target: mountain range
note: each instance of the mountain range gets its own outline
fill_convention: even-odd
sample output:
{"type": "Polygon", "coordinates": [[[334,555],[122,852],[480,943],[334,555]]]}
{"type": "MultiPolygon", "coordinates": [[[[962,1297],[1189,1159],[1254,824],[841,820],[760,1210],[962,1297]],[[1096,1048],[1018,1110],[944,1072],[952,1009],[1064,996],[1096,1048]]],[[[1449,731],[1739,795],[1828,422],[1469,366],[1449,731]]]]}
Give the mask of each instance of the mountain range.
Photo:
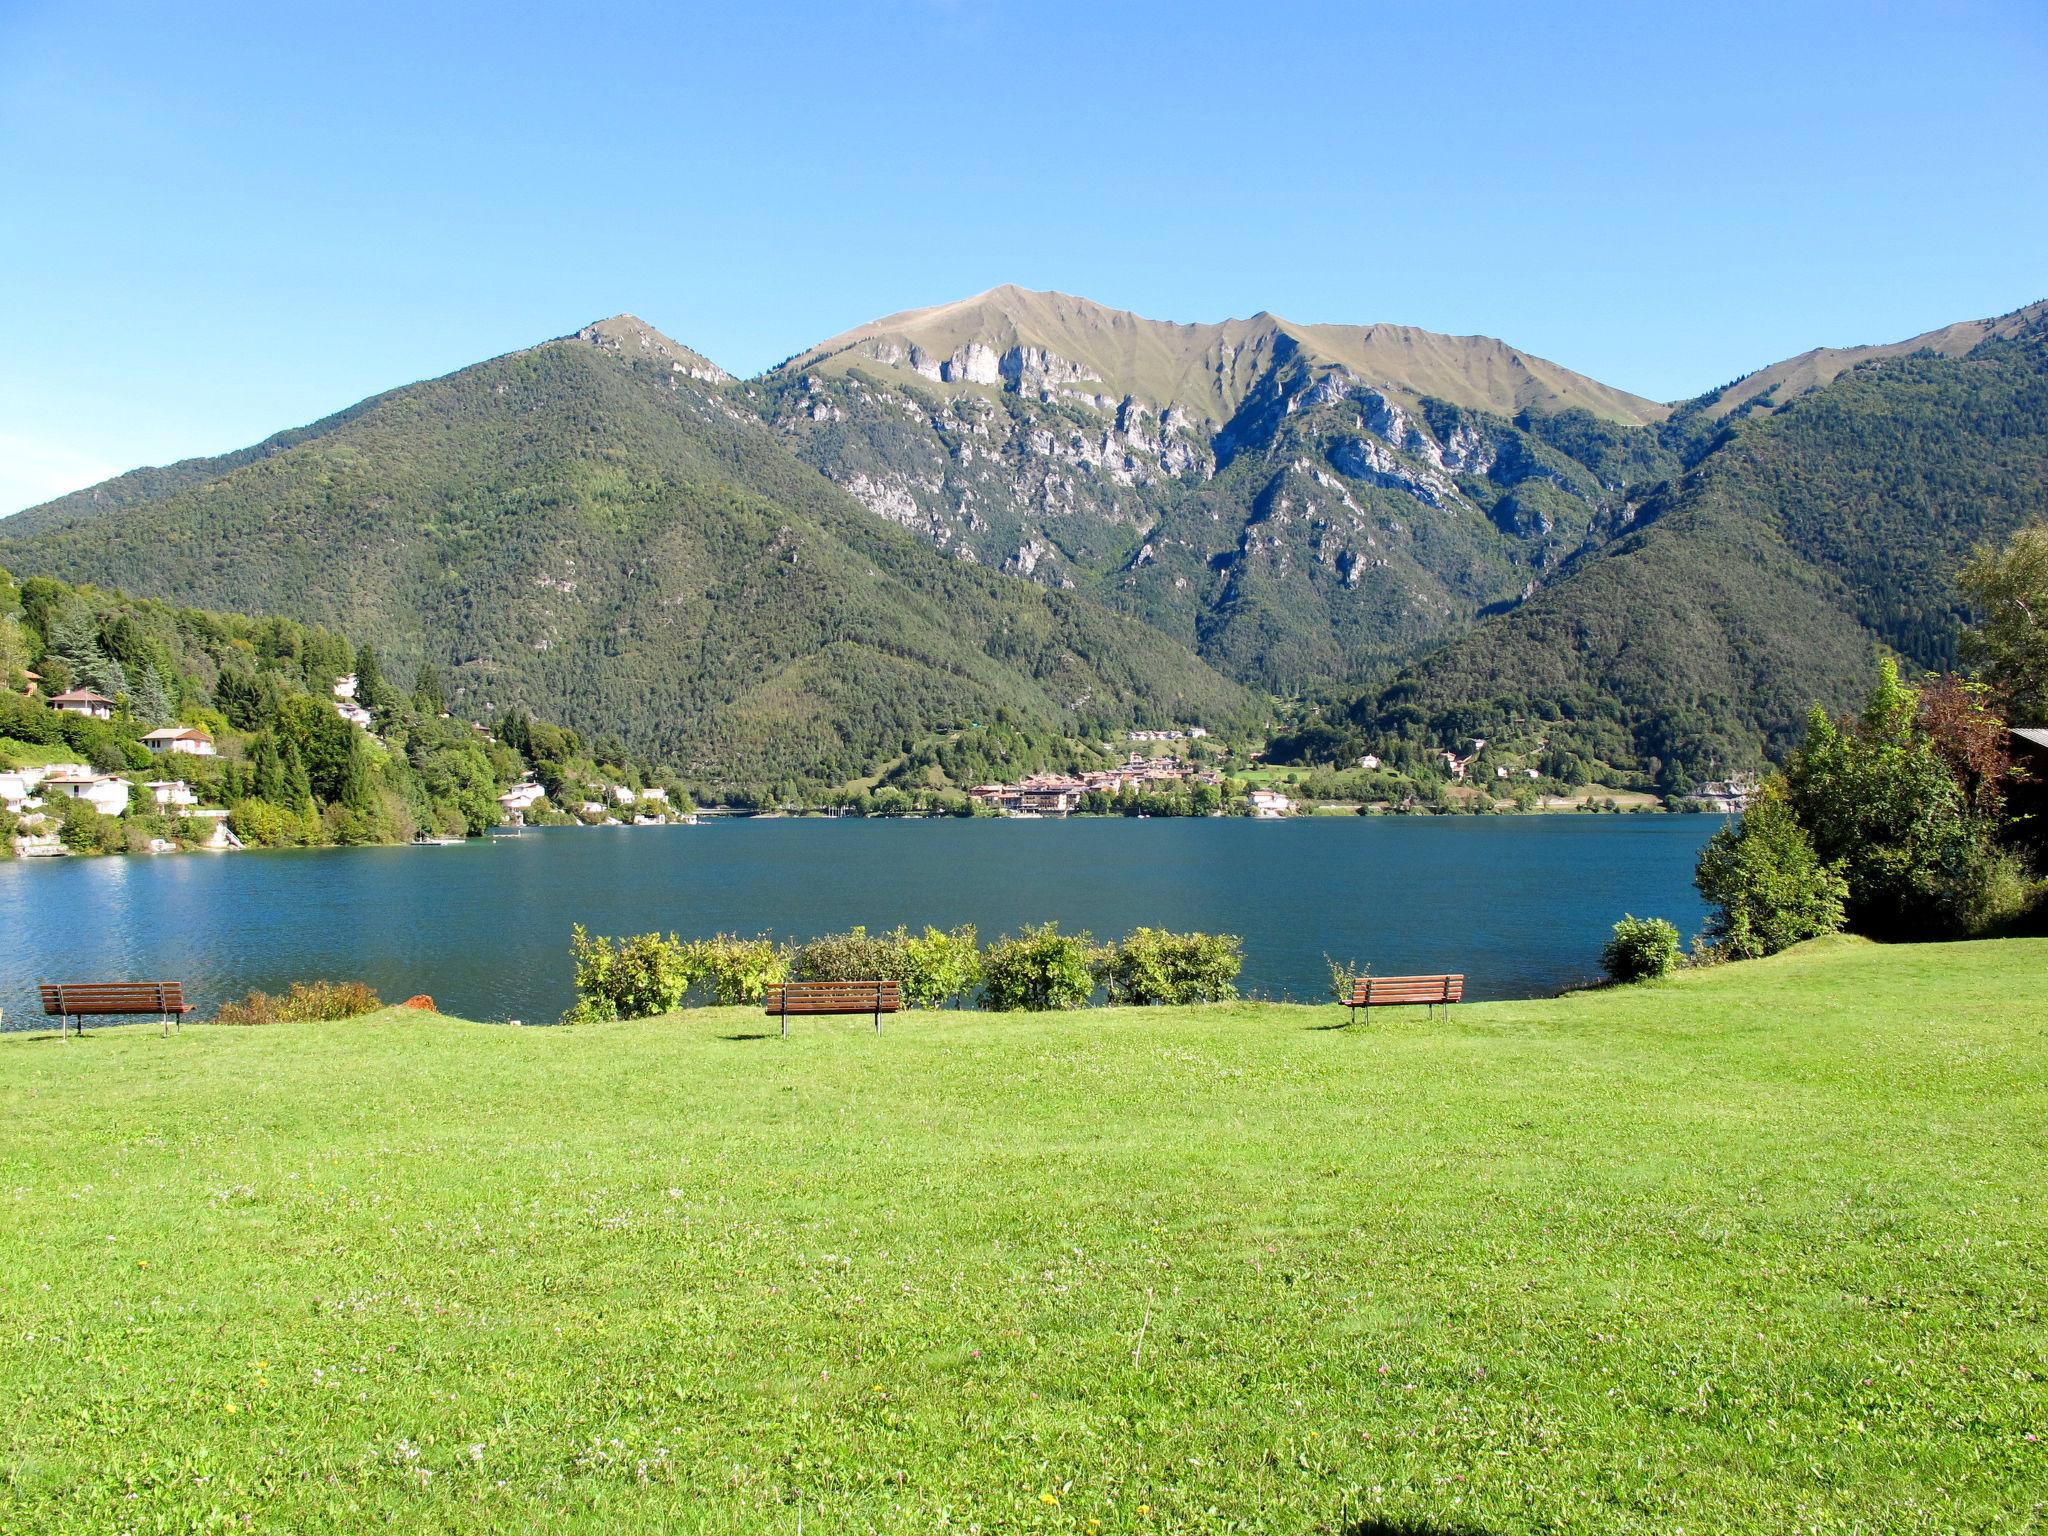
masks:
{"type": "Polygon", "coordinates": [[[1880,642],[1930,666],[1949,656],[1959,612],[1949,575],[1971,544],[2041,514],[2048,449],[2048,305],[1876,347],[1813,350],[1676,405],[1644,400],[1497,341],[1390,326],[1299,325],[1268,314],[1203,326],[1155,322],[1066,295],[1004,289],[867,323],[745,381],[630,316],[387,394],[233,454],[130,473],[0,522],[0,564],[184,601],[285,615],[371,635],[399,665],[433,660],[474,710],[518,705],[668,760],[710,783],[853,777],[925,734],[997,712],[1078,733],[1133,722],[1243,727],[1265,717],[1260,695],[1312,695],[1340,743],[1522,731],[1608,764],[1670,777],[1755,761],[1793,732],[1806,707],[1854,698],[1880,642]]]}

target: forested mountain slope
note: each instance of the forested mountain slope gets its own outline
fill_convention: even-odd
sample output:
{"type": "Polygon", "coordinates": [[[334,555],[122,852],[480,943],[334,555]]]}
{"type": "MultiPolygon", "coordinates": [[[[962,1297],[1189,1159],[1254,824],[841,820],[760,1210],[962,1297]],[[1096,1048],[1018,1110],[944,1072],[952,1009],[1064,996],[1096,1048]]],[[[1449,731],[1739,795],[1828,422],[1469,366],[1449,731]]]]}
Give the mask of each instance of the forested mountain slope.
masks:
{"type": "Polygon", "coordinates": [[[372,637],[400,673],[433,661],[466,711],[519,706],[651,754],[711,783],[849,777],[897,749],[904,737],[1006,707],[1022,719],[1076,730],[1130,720],[1221,722],[1249,711],[1251,698],[1156,631],[1073,597],[953,560],[880,520],[794,459],[771,430],[727,399],[719,370],[627,316],[569,337],[386,394],[266,448],[132,477],[0,524],[0,559],[17,571],[99,581],[144,595],[294,617],[372,637]]]}
{"type": "Polygon", "coordinates": [[[1537,737],[1593,760],[1648,763],[1672,781],[1751,763],[1793,741],[1809,707],[1845,708],[1867,691],[1874,651],[1888,645],[1922,668],[1949,666],[1963,611],[1952,577],[1972,547],[2048,513],[2048,317],[2037,308],[2026,322],[1980,342],[1960,359],[1925,351],[1872,357],[1774,412],[1752,414],[1640,511],[1635,527],[1522,605],[1443,647],[1343,711],[1326,754],[1400,734],[1450,744],[1462,737],[1537,737]]]}

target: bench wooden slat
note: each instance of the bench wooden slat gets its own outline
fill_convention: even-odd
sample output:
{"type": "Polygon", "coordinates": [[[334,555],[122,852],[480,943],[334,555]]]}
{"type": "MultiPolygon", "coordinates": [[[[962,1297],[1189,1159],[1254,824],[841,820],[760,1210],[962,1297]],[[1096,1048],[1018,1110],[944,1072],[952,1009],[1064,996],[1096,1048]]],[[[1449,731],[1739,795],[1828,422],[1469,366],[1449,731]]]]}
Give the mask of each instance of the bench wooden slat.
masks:
{"type": "Polygon", "coordinates": [[[159,1016],[168,1021],[194,1011],[194,1007],[184,1001],[181,982],[142,982],[40,983],[39,988],[44,1014],[62,1019],[134,1014],[159,1016]]]}
{"type": "Polygon", "coordinates": [[[873,1014],[879,1034],[881,1014],[901,1011],[901,993],[898,981],[800,981],[769,986],[766,991],[765,1013],[783,1018],[783,1034],[788,1034],[788,1017],[857,1014],[873,1014]]]}
{"type": "Polygon", "coordinates": [[[1353,1010],[1378,1006],[1448,1006],[1461,1001],[1465,977],[1460,973],[1396,977],[1363,977],[1355,979],[1343,1005],[1353,1010]]]}

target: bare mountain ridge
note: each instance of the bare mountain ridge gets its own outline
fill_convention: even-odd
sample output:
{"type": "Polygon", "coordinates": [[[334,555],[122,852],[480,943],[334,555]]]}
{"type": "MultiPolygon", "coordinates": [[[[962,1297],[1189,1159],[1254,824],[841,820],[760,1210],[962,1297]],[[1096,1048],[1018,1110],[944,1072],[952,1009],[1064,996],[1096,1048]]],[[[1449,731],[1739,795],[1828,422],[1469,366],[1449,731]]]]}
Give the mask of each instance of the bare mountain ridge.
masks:
{"type": "Polygon", "coordinates": [[[1833,382],[1841,374],[1864,363],[1927,351],[1946,358],[1962,358],[1986,340],[2017,337],[2048,312],[2046,299],[1997,317],[1952,323],[1898,342],[1842,347],[1817,347],[1750,373],[1715,393],[1702,408],[1713,419],[1723,418],[1755,400],[1761,408],[1778,407],[1833,382]]]}
{"type": "Polygon", "coordinates": [[[1153,320],[1062,293],[1032,291],[1006,285],[961,301],[886,316],[827,340],[782,364],[774,373],[836,375],[859,367],[935,383],[1038,394],[1110,409],[1127,398],[1188,412],[1214,431],[1230,420],[1276,364],[1293,360],[1347,371],[1361,382],[1411,405],[1428,396],[1502,415],[1584,409],[1603,419],[1634,425],[1663,419],[1668,407],[1608,386],[1488,337],[1443,335],[1401,325],[1296,324],[1267,312],[1213,323],[1190,324],[1153,320]]]}

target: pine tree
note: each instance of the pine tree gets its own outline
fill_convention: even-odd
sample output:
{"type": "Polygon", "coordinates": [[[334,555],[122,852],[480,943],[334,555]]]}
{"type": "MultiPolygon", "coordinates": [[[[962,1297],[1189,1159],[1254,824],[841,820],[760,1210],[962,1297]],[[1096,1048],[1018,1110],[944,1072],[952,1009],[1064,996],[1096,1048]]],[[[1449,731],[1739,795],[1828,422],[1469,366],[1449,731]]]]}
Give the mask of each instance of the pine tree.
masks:
{"type": "Polygon", "coordinates": [[[414,693],[414,702],[419,711],[426,715],[437,715],[445,709],[445,694],[442,682],[437,670],[429,663],[423,663],[417,676],[414,693]]]}
{"type": "Polygon", "coordinates": [[[291,741],[287,738],[282,741],[280,750],[281,772],[280,800],[276,802],[296,811],[309,812],[315,809],[309,776],[302,758],[291,741]]]}
{"type": "Polygon", "coordinates": [[[162,724],[170,720],[173,710],[168,691],[162,676],[155,667],[145,667],[137,674],[131,705],[132,712],[143,722],[153,725],[162,724]]]}
{"type": "Polygon", "coordinates": [[[256,737],[250,749],[251,788],[255,798],[277,805],[286,804],[285,777],[275,734],[266,730],[256,737]]]}
{"type": "Polygon", "coordinates": [[[374,649],[366,642],[358,650],[356,660],[356,699],[366,709],[380,713],[388,708],[391,702],[374,649]]]}

